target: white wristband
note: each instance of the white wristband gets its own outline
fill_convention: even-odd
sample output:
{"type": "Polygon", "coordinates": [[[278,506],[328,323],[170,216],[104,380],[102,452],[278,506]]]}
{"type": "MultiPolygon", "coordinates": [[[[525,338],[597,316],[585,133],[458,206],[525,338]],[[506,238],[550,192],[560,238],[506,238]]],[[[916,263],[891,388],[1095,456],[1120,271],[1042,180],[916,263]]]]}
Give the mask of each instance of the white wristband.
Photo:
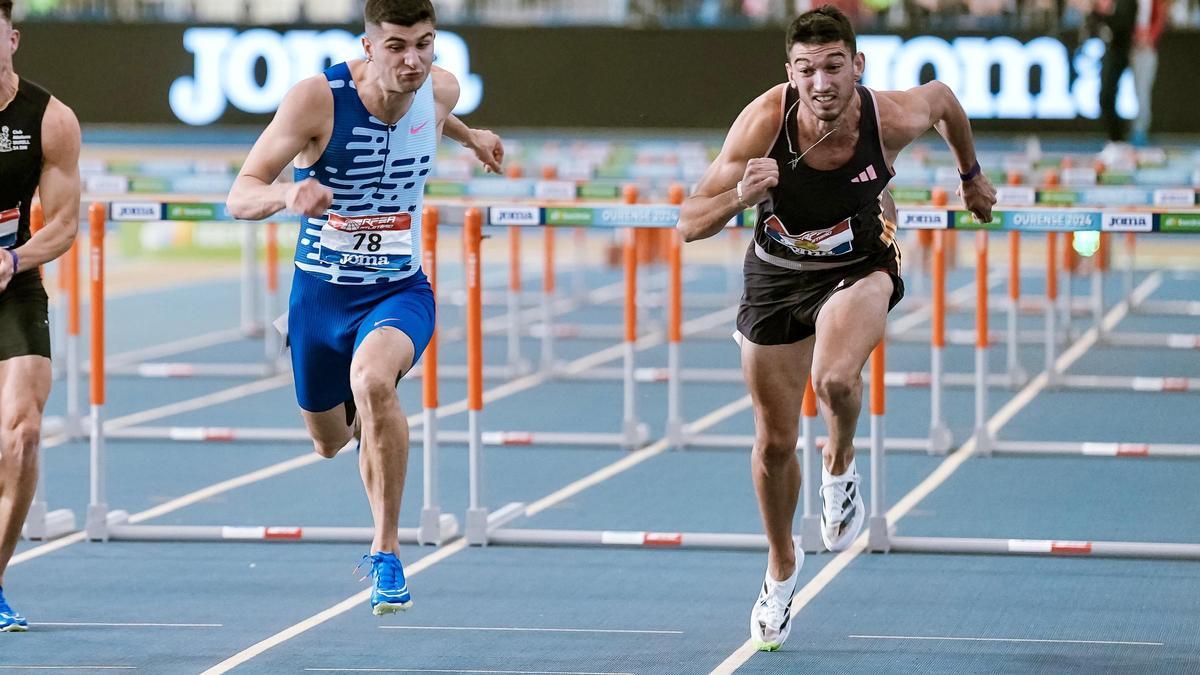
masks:
{"type": "Polygon", "coordinates": [[[752,208],[752,206],[746,202],[743,193],[742,181],[738,181],[735,188],[737,200],[742,207],[747,210],[752,208]]]}

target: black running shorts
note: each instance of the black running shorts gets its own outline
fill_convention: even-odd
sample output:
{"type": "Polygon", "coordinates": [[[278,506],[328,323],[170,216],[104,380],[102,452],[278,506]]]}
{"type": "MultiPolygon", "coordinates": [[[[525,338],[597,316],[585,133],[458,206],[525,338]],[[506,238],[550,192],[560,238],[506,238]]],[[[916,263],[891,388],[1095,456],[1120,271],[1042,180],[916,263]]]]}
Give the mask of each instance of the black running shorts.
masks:
{"type": "Polygon", "coordinates": [[[750,245],[744,261],[744,290],[737,317],[737,330],[744,338],[757,345],[780,345],[798,342],[814,334],[818,312],[832,295],[877,271],[886,271],[893,280],[893,291],[889,303],[889,312],[904,296],[904,286],[900,274],[900,256],[895,246],[889,246],[859,261],[844,266],[821,270],[801,271],[784,268],[761,260],[750,245]]]}
{"type": "Polygon", "coordinates": [[[50,358],[50,334],[48,322],[48,298],[39,278],[25,278],[20,274],[0,295],[0,361],[22,356],[36,355],[50,358]]]}

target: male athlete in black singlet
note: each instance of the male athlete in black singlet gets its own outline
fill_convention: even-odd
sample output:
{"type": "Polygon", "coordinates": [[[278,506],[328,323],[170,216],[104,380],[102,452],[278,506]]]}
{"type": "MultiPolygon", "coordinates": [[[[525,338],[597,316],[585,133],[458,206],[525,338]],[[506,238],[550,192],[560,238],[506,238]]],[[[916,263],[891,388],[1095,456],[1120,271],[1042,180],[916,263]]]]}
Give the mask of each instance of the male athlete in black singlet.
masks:
{"type": "Polygon", "coordinates": [[[874,92],[856,84],[866,66],[851,26],[840,10],[827,6],[798,16],[787,33],[787,80],[752,101],[733,124],[720,154],[681,209],[679,227],[688,241],[714,236],[738,211],[758,205],[754,242],[746,254],[744,292],[737,320],[744,376],[755,407],[756,438],[752,456],[753,478],[770,548],[766,578],[750,619],[751,640],[762,650],[778,650],[790,632],[790,603],[801,563],[793,546],[792,525],[801,479],[795,451],[804,386],[810,374],[830,431],[822,472],[822,538],[831,551],[845,550],[859,533],[865,513],[853,459],[853,436],[861,406],[861,371],[871,351],[883,337],[887,313],[903,295],[892,202],[886,192],[896,154],[932,127],[946,139],[957,161],[962,181],[959,192],[967,208],[984,223],[990,221],[996,193],[976,161],[969,121],[953,93],[937,80],[904,92],[874,92]]]}
{"type": "Polygon", "coordinates": [[[8,605],[3,594],[3,578],[34,495],[37,478],[37,461],[42,412],[51,387],[50,346],[47,299],[37,267],[57,258],[71,246],[77,232],[80,197],[79,163],[80,129],[72,111],[41,88],[15,75],[12,58],[19,44],[19,33],[11,26],[12,0],[0,0],[0,489],[0,632],[26,631],[28,622],[8,605]],[[35,236],[30,235],[30,207],[36,191],[43,207],[46,226],[35,236]]]}

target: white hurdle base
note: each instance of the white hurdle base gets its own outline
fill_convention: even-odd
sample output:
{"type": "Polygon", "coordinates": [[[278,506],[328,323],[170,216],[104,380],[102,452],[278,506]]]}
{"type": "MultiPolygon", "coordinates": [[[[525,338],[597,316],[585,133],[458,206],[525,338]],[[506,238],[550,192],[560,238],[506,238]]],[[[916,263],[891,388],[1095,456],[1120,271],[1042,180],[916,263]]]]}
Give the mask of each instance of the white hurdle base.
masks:
{"type": "MultiPolygon", "coordinates": [[[[887,340],[892,343],[911,344],[931,344],[931,334],[924,330],[910,330],[887,334],[887,340]]],[[[945,341],[946,345],[963,346],[976,346],[978,338],[977,332],[972,329],[951,329],[945,331],[945,341]]],[[[1017,332],[1017,343],[1024,345],[1039,345],[1045,343],[1045,331],[1026,330],[1017,332]]],[[[1007,344],[1008,336],[1006,331],[989,331],[988,337],[989,343],[994,345],[1007,344]]],[[[1059,343],[1069,342],[1068,336],[1063,332],[1057,332],[1057,339],[1059,343]]]]}
{"type": "Polygon", "coordinates": [[[1141,392],[1168,392],[1175,393],[1200,391],[1200,378],[1105,376],[1075,375],[1055,375],[1050,388],[1069,389],[1126,391],[1141,392]]]}
{"type": "Polygon", "coordinates": [[[1079,455],[1091,457],[1122,457],[1133,458],[1156,457],[1200,457],[1200,445],[1152,443],[1075,442],[996,441],[992,447],[993,453],[1057,455],[1079,455]]]}
{"type": "Polygon", "coordinates": [[[1181,300],[1145,300],[1131,307],[1131,313],[1138,314],[1154,314],[1172,316],[1200,316],[1200,302],[1181,300]]]}
{"type": "MultiPolygon", "coordinates": [[[[494,431],[481,433],[481,443],[485,446],[522,446],[545,445],[572,446],[617,446],[627,449],[635,449],[645,446],[649,441],[649,429],[644,423],[637,427],[634,446],[629,444],[630,439],[623,433],[587,432],[519,431],[494,431]]],[[[469,431],[451,431],[438,429],[438,442],[465,444],[471,440],[469,431]]]]}
{"type": "Polygon", "coordinates": [[[199,442],[223,442],[246,441],[269,442],[308,442],[312,440],[307,430],[300,428],[240,428],[218,427],[151,427],[131,427],[104,431],[104,436],[109,439],[134,440],[161,440],[199,442]]]}
{"type": "MultiPolygon", "coordinates": [[[[344,543],[372,543],[375,529],[368,527],[307,527],[277,526],[271,527],[233,526],[132,525],[127,523],[127,514],[122,518],[123,511],[109,513],[107,532],[107,540],[132,541],[198,541],[215,542],[220,541],[273,542],[344,543]]],[[[444,543],[458,535],[459,525],[454,515],[444,514],[439,519],[439,541],[426,543],[444,543]]],[[[400,543],[418,544],[418,528],[401,528],[397,532],[400,543]]]]}
{"type": "Polygon", "coordinates": [[[252,363],[196,363],[174,362],[153,362],[106,367],[105,371],[107,375],[130,376],[149,378],[225,377],[268,377],[288,369],[282,361],[278,364],[252,363]]]}
{"type": "Polygon", "coordinates": [[[1099,337],[1099,345],[1106,346],[1144,348],[1160,348],[1194,350],[1200,350],[1200,334],[1172,334],[1121,332],[1106,332],[1099,337]]]}
{"type": "MultiPolygon", "coordinates": [[[[526,504],[519,502],[512,502],[488,515],[486,532],[483,539],[475,538],[472,543],[480,545],[573,546],[611,546],[629,548],[672,549],[685,548],[766,551],[769,547],[764,534],[736,533],[696,533],[672,532],[506,528],[507,524],[526,516],[526,504]]],[[[797,550],[805,550],[799,537],[794,537],[797,550]]]]}
{"type": "Polygon", "coordinates": [[[1180,559],[1200,559],[1200,544],[1085,541],[928,537],[907,537],[891,536],[888,541],[890,551],[949,554],[987,554],[1038,555],[1068,557],[1114,557],[1180,559]]]}
{"type": "Polygon", "coordinates": [[[26,540],[37,541],[47,541],[59,538],[77,530],[76,518],[74,512],[68,509],[59,509],[49,512],[45,502],[34,502],[31,506],[22,530],[22,535],[26,540]]]}
{"type": "MultiPolygon", "coordinates": [[[[754,435],[737,435],[693,434],[685,428],[680,447],[715,448],[750,450],[754,444],[754,435]]],[[[930,438],[895,438],[887,437],[884,443],[884,449],[888,451],[909,452],[930,452],[930,438]]],[[[861,440],[856,439],[854,445],[855,449],[861,451],[869,451],[871,447],[869,437],[861,440]]],[[[827,437],[822,436],[817,439],[817,447],[822,449],[828,441],[827,437]]],[[[803,448],[803,436],[798,440],[797,451],[803,448]]]]}

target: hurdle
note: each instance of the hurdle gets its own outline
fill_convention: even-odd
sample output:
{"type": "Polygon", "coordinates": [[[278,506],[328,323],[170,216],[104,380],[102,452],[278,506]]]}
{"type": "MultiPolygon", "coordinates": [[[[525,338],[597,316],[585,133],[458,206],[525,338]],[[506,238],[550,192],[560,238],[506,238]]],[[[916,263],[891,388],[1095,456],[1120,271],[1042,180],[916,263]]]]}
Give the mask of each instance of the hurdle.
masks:
{"type": "MultiPolygon", "coordinates": [[[[882,482],[885,467],[881,453],[872,457],[872,500],[868,547],[872,552],[891,552],[1040,555],[1086,557],[1119,557],[1169,559],[1200,559],[1200,544],[1102,541],[1039,540],[986,538],[898,536],[888,521],[882,492],[877,500],[873,481],[882,482]]],[[[1187,448],[1168,444],[1112,443],[1009,443],[997,441],[987,445],[988,437],[978,435],[971,447],[962,450],[968,457],[1011,452],[1025,452],[1059,454],[1073,446],[1077,455],[1093,457],[1191,456],[1187,448]]],[[[1062,219],[1061,213],[1023,219],[1000,217],[1003,226],[1019,226],[1023,222],[1026,228],[1053,230],[1069,227],[1078,232],[1103,228],[1108,219],[1084,217],[1062,219]]],[[[1134,301],[1125,300],[1106,316],[1107,323],[1114,323],[1126,314],[1134,301]]],[[[1167,213],[1153,212],[1151,231],[1160,232],[1167,213]]],[[[1095,343],[1106,326],[1095,326],[1077,344],[1090,340],[1095,343]]],[[[1052,328],[1055,314],[1052,303],[1047,304],[1047,331],[1052,328]]],[[[1054,266],[1050,265],[1049,292],[1054,293],[1054,266]]],[[[1046,371],[1046,376],[1060,368],[1052,364],[1046,371]]],[[[1053,260],[1055,248],[1052,244],[1047,255],[1053,260]]]]}
{"type": "MultiPolygon", "coordinates": [[[[369,527],[329,527],[196,525],[188,526],[135,524],[127,511],[110,509],[107,499],[107,471],[106,438],[119,438],[123,435],[105,428],[105,367],[104,256],[103,246],[108,210],[102,202],[89,206],[91,317],[91,348],[93,367],[91,372],[90,495],[84,532],[89,540],[96,541],[242,541],[368,543],[373,540],[374,530],[369,527]]],[[[441,513],[437,500],[437,481],[432,472],[437,469],[437,447],[435,443],[424,449],[423,483],[426,487],[421,515],[421,528],[399,528],[398,537],[402,543],[441,544],[457,536],[459,523],[454,515],[441,513]]],[[[428,244],[426,256],[434,256],[436,250],[437,216],[428,206],[423,215],[429,218],[430,226],[423,233],[423,242],[428,244]]],[[[435,413],[427,408],[431,404],[436,407],[436,378],[431,377],[423,392],[424,419],[428,420],[435,413]]],[[[198,440],[238,440],[248,437],[231,433],[227,438],[211,438],[198,440]]],[[[425,433],[426,444],[432,440],[436,429],[425,433]]],[[[427,257],[426,261],[435,266],[436,257],[427,257]]],[[[149,433],[133,438],[150,438],[149,433]]],[[[193,438],[181,438],[177,440],[197,440],[193,438]]]]}

